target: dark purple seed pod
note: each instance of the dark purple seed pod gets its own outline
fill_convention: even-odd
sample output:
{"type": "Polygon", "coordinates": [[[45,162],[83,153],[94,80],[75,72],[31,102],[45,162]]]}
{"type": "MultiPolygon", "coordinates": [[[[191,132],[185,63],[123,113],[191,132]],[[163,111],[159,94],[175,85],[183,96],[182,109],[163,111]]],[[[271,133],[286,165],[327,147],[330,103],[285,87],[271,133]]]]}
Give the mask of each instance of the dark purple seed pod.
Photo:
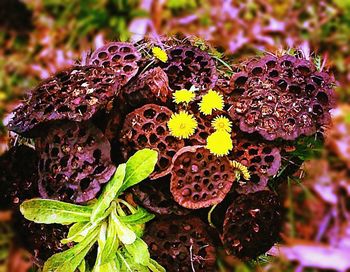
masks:
{"type": "Polygon", "coordinates": [[[218,75],[216,69],[215,62],[207,52],[203,51],[196,47],[188,45],[178,45],[180,46],[175,46],[169,49],[167,53],[169,58],[167,62],[161,65],[168,76],[170,86],[173,90],[190,89],[192,85],[202,89],[210,89],[214,87],[218,79],[218,75]]]}
{"type": "Polygon", "coordinates": [[[170,190],[174,197],[175,201],[185,208],[194,209],[198,209],[208,207],[220,203],[225,197],[230,190],[236,178],[235,173],[228,158],[226,157],[216,157],[207,149],[202,146],[189,146],[183,148],[177,152],[173,159],[172,172],[172,176],[170,186],[170,190]]]}
{"type": "Polygon", "coordinates": [[[302,135],[311,135],[315,133],[323,126],[329,124],[330,120],[330,111],[335,105],[334,78],[325,72],[317,72],[315,66],[311,61],[288,55],[280,57],[266,56],[260,59],[254,59],[250,61],[243,67],[241,72],[234,74],[231,79],[231,95],[228,100],[230,105],[229,114],[237,123],[242,131],[249,133],[257,132],[267,140],[273,140],[280,138],[287,140],[293,140],[302,135]]]}
{"type": "Polygon", "coordinates": [[[132,78],[137,74],[139,68],[137,62],[140,60],[141,56],[137,49],[130,43],[120,42],[111,42],[95,50],[88,61],[88,64],[93,65],[112,68],[114,70],[115,74],[120,82],[120,85],[124,85],[132,78]]]}
{"type": "Polygon", "coordinates": [[[170,175],[165,176],[156,180],[151,180],[147,179],[138,185],[132,188],[132,193],[136,200],[136,202],[151,212],[160,215],[172,215],[170,214],[179,215],[185,215],[190,214],[191,210],[185,208],[176,203],[170,191],[170,175]]]}
{"type": "Polygon", "coordinates": [[[214,271],[216,259],[215,247],[204,223],[199,218],[190,216],[180,217],[168,217],[155,220],[146,225],[145,234],[142,239],[148,244],[151,257],[164,267],[166,271],[173,272],[184,271],[182,272],[201,271],[214,271]]]}
{"type": "Polygon", "coordinates": [[[26,220],[21,214],[16,214],[14,221],[15,226],[14,228],[18,244],[22,246],[27,250],[33,255],[34,261],[37,265],[42,266],[46,260],[56,253],[59,253],[69,249],[70,244],[64,246],[61,242],[61,240],[66,238],[69,230],[69,226],[60,225],[56,224],[38,224],[31,221],[26,220]]]}
{"type": "Polygon", "coordinates": [[[121,149],[124,160],[126,160],[135,152],[144,148],[150,148],[158,151],[159,155],[157,164],[154,172],[151,176],[152,180],[167,175],[170,171],[171,163],[172,159],[176,152],[184,146],[184,141],[171,136],[167,127],[167,123],[173,112],[166,107],[153,104],[148,104],[135,110],[127,115],[123,127],[121,131],[119,140],[121,145],[121,149]]]}
{"type": "Polygon", "coordinates": [[[269,178],[277,174],[281,166],[281,158],[280,149],[268,143],[261,141],[256,141],[242,138],[238,138],[234,144],[234,148],[230,156],[231,159],[237,161],[247,167],[251,176],[251,179],[239,184],[236,187],[236,191],[240,193],[249,193],[257,191],[266,189],[269,178]]]}
{"type": "Polygon", "coordinates": [[[24,200],[33,198],[39,196],[37,183],[38,175],[37,167],[38,161],[38,155],[35,150],[25,145],[13,147],[0,157],[0,186],[1,190],[0,209],[17,208],[24,200]]]}
{"type": "Polygon", "coordinates": [[[122,94],[125,100],[132,108],[136,108],[144,105],[153,103],[156,104],[166,104],[166,102],[171,100],[172,96],[172,92],[169,86],[168,77],[164,71],[160,68],[156,67],[140,75],[137,80],[133,81],[122,90],[122,94]]]}
{"type": "Polygon", "coordinates": [[[244,260],[255,258],[269,250],[278,239],[282,224],[281,205],[278,198],[273,192],[267,191],[260,191],[255,193],[245,194],[238,196],[227,210],[225,217],[221,239],[227,252],[232,255],[244,260]]]}
{"type": "Polygon", "coordinates": [[[81,122],[89,119],[95,115],[99,110],[104,109],[109,102],[112,101],[119,92],[120,87],[119,82],[112,69],[99,67],[88,66],[84,67],[74,67],[57,74],[42,83],[32,91],[31,95],[28,101],[24,103],[14,111],[14,116],[8,125],[8,129],[17,133],[31,136],[34,134],[40,134],[40,130],[36,129],[50,121],[61,120],[69,120],[81,122]]]}
{"type": "Polygon", "coordinates": [[[62,201],[80,203],[84,203],[96,197],[101,188],[101,184],[108,182],[115,171],[115,166],[111,163],[110,154],[110,144],[101,131],[94,127],[91,123],[64,122],[60,122],[51,126],[47,135],[36,140],[36,148],[40,154],[39,171],[39,192],[43,198],[56,199],[62,201]]]}

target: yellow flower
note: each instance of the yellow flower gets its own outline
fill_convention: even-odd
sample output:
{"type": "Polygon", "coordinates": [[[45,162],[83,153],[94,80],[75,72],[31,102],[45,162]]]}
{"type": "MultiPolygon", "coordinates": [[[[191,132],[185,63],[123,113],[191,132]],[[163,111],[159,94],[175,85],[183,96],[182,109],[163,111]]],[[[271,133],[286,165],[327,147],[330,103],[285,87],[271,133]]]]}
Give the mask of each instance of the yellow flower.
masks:
{"type": "Polygon", "coordinates": [[[167,54],[164,50],[159,47],[153,47],[152,49],[152,53],[154,56],[156,58],[165,63],[166,61],[167,63],[168,58],[167,54]]]}
{"type": "Polygon", "coordinates": [[[243,177],[245,180],[249,180],[251,177],[251,176],[247,167],[240,163],[236,161],[231,161],[231,164],[233,168],[239,171],[240,171],[243,176],[243,177]]]}
{"type": "Polygon", "coordinates": [[[188,138],[194,134],[197,127],[197,122],[193,115],[188,113],[184,111],[180,111],[179,113],[175,113],[173,114],[168,122],[168,127],[172,136],[182,139],[184,139],[188,138]]]}
{"type": "Polygon", "coordinates": [[[232,122],[226,117],[222,116],[218,116],[212,121],[212,125],[216,131],[222,131],[231,132],[232,130],[232,122]]]}
{"type": "Polygon", "coordinates": [[[206,148],[213,154],[217,156],[221,156],[228,155],[229,153],[233,148],[233,146],[230,133],[223,131],[217,131],[213,133],[207,138],[207,143],[206,148]]]}
{"type": "Polygon", "coordinates": [[[183,103],[187,103],[191,102],[194,98],[195,97],[195,93],[192,91],[185,89],[181,89],[183,90],[178,90],[173,94],[174,100],[174,101],[176,104],[183,103]]]}
{"type": "Polygon", "coordinates": [[[202,100],[199,105],[200,109],[201,112],[206,115],[210,115],[211,114],[213,110],[222,110],[224,106],[224,100],[223,96],[219,93],[215,91],[211,90],[209,90],[209,92],[205,95],[202,98],[202,100]]]}

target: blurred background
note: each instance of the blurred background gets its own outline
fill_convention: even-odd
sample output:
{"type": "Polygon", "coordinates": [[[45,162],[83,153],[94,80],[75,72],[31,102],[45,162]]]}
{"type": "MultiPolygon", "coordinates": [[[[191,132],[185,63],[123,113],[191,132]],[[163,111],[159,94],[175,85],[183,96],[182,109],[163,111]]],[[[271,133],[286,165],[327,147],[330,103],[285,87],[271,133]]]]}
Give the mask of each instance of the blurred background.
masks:
{"type": "MultiPolygon", "coordinates": [[[[159,35],[172,35],[176,34],[193,35],[208,41],[233,59],[237,63],[242,59],[268,51],[273,52],[298,48],[317,60],[320,66],[330,66],[337,80],[338,106],[333,113],[333,126],[327,134],[326,146],[315,154],[303,154],[310,160],[295,177],[289,180],[279,193],[283,196],[286,212],[286,221],[280,244],[271,249],[269,253],[250,263],[241,263],[234,259],[224,260],[233,271],[350,271],[350,0],[249,0],[245,1],[231,0],[129,0],[0,0],[0,154],[6,149],[7,135],[3,122],[29,89],[33,88],[41,80],[82,58],[83,53],[100,46],[108,40],[138,40],[147,35],[155,38],[159,35]]],[[[8,227],[9,213],[0,213],[0,271],[7,271],[4,264],[10,255],[13,271],[24,271],[23,267],[31,268],[30,258],[14,245],[9,245],[11,231],[8,227]]]]}

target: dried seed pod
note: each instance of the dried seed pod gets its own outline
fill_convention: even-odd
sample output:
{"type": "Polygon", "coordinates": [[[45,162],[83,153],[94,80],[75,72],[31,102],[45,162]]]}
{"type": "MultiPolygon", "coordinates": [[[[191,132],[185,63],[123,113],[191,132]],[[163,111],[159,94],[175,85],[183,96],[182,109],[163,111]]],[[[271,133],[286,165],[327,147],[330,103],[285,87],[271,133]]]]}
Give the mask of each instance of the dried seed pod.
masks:
{"type": "Polygon", "coordinates": [[[15,131],[20,134],[34,134],[33,129],[45,124],[49,121],[60,120],[84,121],[89,119],[98,111],[106,106],[119,92],[119,83],[112,69],[98,67],[88,66],[86,67],[75,67],[59,73],[43,82],[33,91],[29,100],[14,111],[14,116],[8,125],[9,130],[15,131]]]}
{"type": "Polygon", "coordinates": [[[171,90],[168,83],[168,78],[165,72],[160,68],[156,67],[140,75],[138,79],[132,82],[123,89],[122,93],[126,101],[132,108],[136,108],[146,104],[154,103],[155,104],[164,104],[172,98],[171,90]]]}
{"type": "Polygon", "coordinates": [[[225,248],[228,253],[245,260],[257,257],[269,250],[278,239],[282,223],[281,206],[279,200],[275,194],[269,191],[260,191],[254,193],[239,195],[226,212],[223,228],[223,233],[221,238],[225,248]]]}
{"type": "Polygon", "coordinates": [[[168,51],[169,58],[167,62],[161,65],[168,76],[170,87],[175,90],[186,89],[190,89],[192,85],[202,89],[210,89],[214,87],[218,78],[218,75],[216,69],[215,62],[207,52],[203,51],[196,47],[187,45],[172,46],[168,51]]]}
{"type": "Polygon", "coordinates": [[[24,145],[16,146],[12,148],[0,157],[0,186],[1,190],[0,209],[17,208],[25,200],[39,196],[37,180],[38,178],[37,166],[38,162],[38,156],[34,149],[24,145]]]}
{"type": "Polygon", "coordinates": [[[150,178],[155,179],[164,176],[169,173],[172,159],[176,152],[184,146],[184,141],[171,136],[167,127],[167,123],[173,112],[166,107],[153,104],[148,104],[136,110],[127,115],[120,135],[120,139],[122,154],[126,161],[135,151],[145,148],[149,148],[157,150],[159,154],[157,164],[154,172],[150,178]]]}
{"type": "Polygon", "coordinates": [[[310,61],[303,59],[299,59],[293,56],[287,55],[277,58],[278,57],[267,56],[257,60],[251,60],[248,64],[244,66],[242,71],[233,75],[231,79],[231,96],[229,100],[231,106],[229,110],[231,117],[237,121],[241,130],[248,133],[259,132],[266,140],[273,140],[277,138],[281,138],[287,140],[293,140],[302,135],[312,135],[322,126],[329,124],[330,120],[330,109],[335,105],[335,94],[333,89],[334,79],[324,72],[317,72],[314,64],[310,61]]]}
{"type": "Polygon", "coordinates": [[[199,112],[197,112],[193,114],[195,114],[198,125],[196,130],[194,134],[190,136],[189,141],[191,145],[206,145],[208,136],[212,134],[215,130],[210,122],[214,119],[213,116],[207,116],[203,117],[199,112]]]}
{"type": "Polygon", "coordinates": [[[97,49],[92,53],[91,57],[88,62],[88,64],[100,66],[105,67],[111,67],[115,72],[115,74],[120,82],[120,85],[125,85],[131,78],[135,76],[139,68],[137,62],[140,60],[141,56],[137,50],[131,43],[119,42],[111,42],[97,49]]]}
{"type": "Polygon", "coordinates": [[[230,190],[232,185],[235,180],[235,174],[227,157],[216,157],[205,148],[201,146],[190,146],[183,148],[177,152],[173,159],[172,172],[172,176],[170,186],[171,193],[173,194],[175,200],[182,206],[191,209],[197,209],[211,206],[220,203],[225,197],[230,190]]]}
{"type": "Polygon", "coordinates": [[[16,227],[14,229],[16,232],[16,238],[19,244],[29,251],[33,255],[35,263],[39,265],[43,265],[46,260],[55,254],[69,249],[69,245],[62,245],[61,240],[67,237],[69,226],[60,225],[56,224],[38,224],[31,221],[26,220],[21,214],[16,214],[14,222],[16,227]]]}
{"type": "Polygon", "coordinates": [[[170,175],[166,176],[156,180],[150,180],[148,179],[136,186],[132,188],[133,195],[136,197],[136,201],[145,208],[151,212],[161,215],[168,215],[172,214],[179,215],[187,215],[192,211],[182,207],[176,203],[170,191],[170,175]]]}
{"type": "Polygon", "coordinates": [[[43,198],[55,199],[68,202],[84,203],[96,197],[101,188],[101,184],[108,182],[115,171],[115,166],[111,164],[110,153],[110,144],[101,131],[96,128],[90,123],[64,122],[56,124],[50,128],[48,135],[36,140],[36,148],[40,154],[39,171],[39,192],[43,198]]]}
{"type": "Polygon", "coordinates": [[[259,141],[259,142],[252,140],[247,139],[239,138],[234,146],[234,149],[231,155],[231,158],[241,163],[248,168],[251,175],[251,179],[243,184],[239,185],[236,190],[240,193],[249,193],[257,191],[266,189],[267,185],[268,179],[273,176],[279,171],[281,164],[281,157],[279,148],[275,147],[270,144],[259,141]]]}
{"type": "Polygon", "coordinates": [[[150,252],[152,258],[158,262],[169,272],[188,271],[214,271],[216,257],[214,245],[207,231],[204,223],[198,217],[185,216],[187,217],[171,217],[155,220],[146,225],[145,235],[143,237],[144,241],[148,244],[150,252]]]}

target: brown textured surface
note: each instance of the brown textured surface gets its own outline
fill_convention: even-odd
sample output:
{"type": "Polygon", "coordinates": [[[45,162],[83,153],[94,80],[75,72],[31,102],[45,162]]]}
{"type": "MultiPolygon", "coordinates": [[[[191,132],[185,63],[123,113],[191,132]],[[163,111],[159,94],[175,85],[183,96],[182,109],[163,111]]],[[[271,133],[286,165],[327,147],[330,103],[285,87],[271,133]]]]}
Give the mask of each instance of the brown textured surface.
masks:
{"type": "Polygon", "coordinates": [[[227,157],[216,157],[210,153],[207,149],[201,146],[192,146],[188,147],[185,147],[177,152],[173,159],[172,174],[170,189],[175,199],[181,206],[192,209],[197,209],[211,206],[220,203],[225,197],[230,190],[232,185],[235,180],[235,174],[227,157]]]}
{"type": "Polygon", "coordinates": [[[147,179],[132,189],[133,194],[136,198],[136,201],[145,208],[151,212],[161,215],[168,215],[172,214],[179,215],[185,215],[190,213],[192,211],[182,207],[176,203],[170,191],[170,175],[165,176],[156,180],[151,180],[147,179]]]}
{"type": "Polygon", "coordinates": [[[120,135],[121,150],[125,161],[136,151],[145,148],[149,148],[157,150],[159,154],[157,164],[154,172],[152,178],[156,179],[169,173],[172,159],[176,152],[184,146],[184,141],[177,139],[169,134],[167,123],[173,112],[166,107],[153,104],[147,104],[127,115],[120,135]]]}
{"type": "Polygon", "coordinates": [[[16,214],[15,222],[16,228],[16,238],[19,244],[29,251],[33,256],[34,260],[37,264],[42,265],[50,257],[54,254],[61,252],[70,248],[66,245],[63,245],[60,241],[67,237],[69,226],[65,226],[56,224],[37,224],[31,221],[26,220],[21,214],[16,214]]]}
{"type": "Polygon", "coordinates": [[[0,210],[10,208],[17,208],[24,200],[39,196],[37,183],[38,175],[37,170],[38,156],[34,149],[27,146],[21,145],[12,148],[0,157],[0,190],[1,194],[0,203],[0,210]]]}
{"type": "Polygon", "coordinates": [[[131,43],[119,42],[111,42],[95,50],[92,54],[89,60],[89,64],[94,65],[105,67],[110,67],[114,70],[115,74],[120,82],[120,86],[126,84],[131,78],[135,76],[139,68],[137,63],[141,58],[140,54],[137,50],[131,43]]]}
{"type": "Polygon", "coordinates": [[[64,201],[81,203],[86,202],[94,198],[100,190],[102,184],[108,182],[115,170],[115,166],[111,164],[110,155],[110,144],[101,131],[96,128],[90,123],[64,122],[66,123],[59,123],[50,128],[48,135],[42,138],[36,139],[36,148],[40,154],[39,173],[39,192],[43,198],[49,198],[64,201]]]}
{"type": "Polygon", "coordinates": [[[259,132],[266,140],[273,140],[277,138],[281,138],[287,140],[293,140],[303,134],[308,135],[314,134],[320,126],[328,124],[330,120],[329,110],[334,106],[335,98],[333,87],[334,79],[324,72],[317,72],[315,66],[312,62],[289,55],[285,55],[278,58],[271,56],[266,56],[260,59],[253,59],[244,66],[242,71],[233,75],[231,79],[231,107],[229,111],[231,117],[237,121],[241,130],[248,133],[259,132]]]}
{"type": "Polygon", "coordinates": [[[225,217],[223,229],[222,240],[226,250],[231,254],[239,258],[247,260],[248,259],[255,258],[269,250],[278,239],[282,223],[281,206],[277,196],[273,193],[269,191],[261,191],[253,193],[241,195],[237,197],[227,211],[225,217]]]}
{"type": "Polygon", "coordinates": [[[192,85],[193,85],[202,89],[210,89],[214,87],[218,78],[215,63],[214,61],[208,53],[203,51],[196,47],[192,46],[183,46],[175,46],[168,50],[167,53],[169,58],[167,62],[161,65],[168,76],[170,87],[175,90],[186,89],[190,89],[192,85]]]}
{"type": "Polygon", "coordinates": [[[195,271],[199,272],[210,271],[214,271],[215,263],[216,259],[215,248],[211,239],[206,229],[206,226],[199,218],[189,216],[185,217],[170,217],[162,219],[158,219],[153,221],[146,226],[145,234],[143,237],[144,241],[148,244],[150,252],[152,258],[158,262],[169,272],[188,272],[195,271]]]}
{"type": "Polygon", "coordinates": [[[89,66],[85,67],[74,67],[65,71],[58,73],[42,83],[32,91],[30,98],[14,111],[14,116],[8,125],[9,130],[22,134],[32,132],[33,129],[40,125],[45,124],[49,121],[60,120],[82,121],[90,119],[97,111],[105,107],[109,101],[113,100],[119,91],[119,82],[112,69],[98,67],[89,66]]]}
{"type": "Polygon", "coordinates": [[[158,67],[151,69],[140,75],[137,79],[133,81],[122,90],[122,94],[125,100],[132,108],[136,108],[146,104],[152,103],[163,104],[163,105],[172,98],[172,92],[169,86],[168,77],[164,71],[161,68],[158,67]]]}
{"type": "Polygon", "coordinates": [[[279,170],[281,166],[281,157],[279,148],[267,143],[265,143],[262,141],[256,141],[247,139],[239,138],[235,144],[234,143],[234,148],[230,158],[237,161],[241,163],[247,167],[251,175],[251,179],[247,181],[242,185],[238,186],[236,190],[240,193],[249,193],[265,189],[267,187],[268,179],[276,174],[279,170]]]}

